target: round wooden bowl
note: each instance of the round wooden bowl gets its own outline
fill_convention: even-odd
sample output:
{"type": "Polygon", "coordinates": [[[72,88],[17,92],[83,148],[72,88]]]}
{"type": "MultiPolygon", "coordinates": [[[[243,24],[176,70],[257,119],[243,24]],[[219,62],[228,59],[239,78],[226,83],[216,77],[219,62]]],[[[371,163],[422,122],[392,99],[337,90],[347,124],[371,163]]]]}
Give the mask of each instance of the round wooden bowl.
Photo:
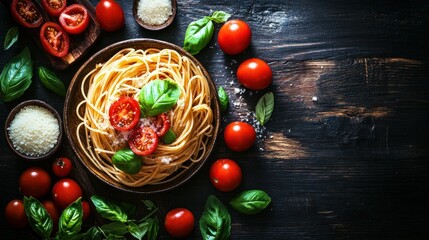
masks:
{"type": "MultiPolygon", "coordinates": [[[[201,64],[195,58],[180,47],[170,43],[158,40],[141,38],[143,39],[133,39],[113,44],[101,50],[84,63],[74,76],[67,91],[64,108],[64,126],[67,138],[71,147],[78,158],[92,174],[110,186],[129,192],[146,194],[147,193],[155,193],[170,190],[184,183],[192,177],[203,165],[210,157],[216,143],[220,124],[220,112],[216,87],[209,74],[201,64]],[[114,180],[105,173],[95,166],[85,153],[78,143],[78,133],[81,139],[85,139],[85,134],[83,130],[76,134],[76,128],[81,122],[77,115],[76,110],[79,104],[83,99],[81,88],[82,80],[97,64],[106,62],[109,59],[116,53],[124,48],[145,49],[151,48],[164,49],[172,49],[187,57],[198,65],[207,79],[211,94],[211,106],[214,116],[213,124],[214,128],[213,137],[210,138],[207,150],[202,160],[196,163],[186,165],[187,169],[182,168],[171,175],[161,183],[139,187],[132,187],[126,186],[114,180]]],[[[84,105],[79,110],[82,115],[84,111],[84,105]]],[[[88,84],[83,88],[88,90],[88,84]]]]}
{"type": "Polygon", "coordinates": [[[63,125],[61,117],[57,111],[51,106],[45,102],[40,100],[28,100],[19,104],[14,108],[12,110],[9,114],[6,120],[5,125],[5,132],[6,140],[10,148],[15,154],[24,159],[32,161],[42,160],[50,158],[54,155],[61,146],[63,131],[63,125]],[[18,112],[26,106],[37,106],[42,107],[50,111],[54,116],[57,120],[59,125],[59,134],[56,145],[52,149],[46,153],[42,155],[37,156],[33,156],[27,155],[18,151],[13,145],[12,141],[11,141],[8,128],[18,112]]]}
{"type": "Polygon", "coordinates": [[[165,28],[169,26],[173,21],[176,15],[177,11],[177,0],[171,0],[172,9],[172,13],[167,20],[167,21],[162,24],[158,25],[151,25],[144,22],[138,15],[138,7],[140,0],[133,0],[133,8],[132,10],[133,16],[137,23],[144,28],[150,30],[160,30],[165,28]]]}

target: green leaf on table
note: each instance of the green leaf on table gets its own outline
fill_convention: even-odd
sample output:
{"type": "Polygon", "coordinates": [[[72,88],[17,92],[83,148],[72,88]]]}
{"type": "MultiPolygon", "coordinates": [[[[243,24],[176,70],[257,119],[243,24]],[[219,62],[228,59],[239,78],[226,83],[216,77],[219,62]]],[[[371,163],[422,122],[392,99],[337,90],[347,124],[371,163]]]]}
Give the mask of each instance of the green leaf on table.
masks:
{"type": "Polygon", "coordinates": [[[274,108],[274,95],[272,92],[268,92],[260,98],[256,106],[256,117],[262,126],[263,125],[271,118],[274,108]]]}
{"type": "Polygon", "coordinates": [[[148,232],[148,228],[144,227],[140,227],[134,222],[129,222],[128,229],[129,233],[134,237],[137,239],[141,240],[146,234],[148,232]]]}
{"type": "Polygon", "coordinates": [[[31,196],[29,197],[24,196],[23,205],[24,203],[24,210],[28,220],[31,227],[37,234],[45,239],[49,239],[51,233],[53,229],[53,221],[44,206],[35,198],[31,196]]]}
{"type": "Polygon", "coordinates": [[[82,207],[81,198],[78,198],[77,200],[72,203],[65,209],[63,211],[59,219],[58,228],[58,232],[57,234],[59,239],[67,239],[71,237],[72,236],[76,235],[80,232],[83,220],[83,211],[82,207]]]}
{"type": "Polygon", "coordinates": [[[221,239],[229,239],[230,235],[231,225],[231,217],[225,205],[214,195],[210,195],[206,202],[204,211],[199,221],[199,226],[202,237],[204,240],[221,239]]]}
{"type": "Polygon", "coordinates": [[[61,96],[65,96],[66,94],[66,89],[64,84],[54,72],[46,68],[47,67],[40,66],[38,69],[38,74],[41,82],[43,86],[61,96]]]}
{"type": "Polygon", "coordinates": [[[156,240],[159,230],[159,221],[157,217],[153,217],[155,218],[147,218],[142,222],[138,224],[138,227],[143,230],[147,229],[147,239],[150,240],[156,240]]]}
{"type": "Polygon", "coordinates": [[[242,192],[231,200],[230,204],[234,209],[240,213],[248,215],[255,214],[260,212],[268,206],[271,201],[271,199],[266,192],[265,192],[261,190],[248,190],[242,192]]]}
{"type": "Polygon", "coordinates": [[[229,97],[228,95],[222,86],[221,85],[218,89],[218,95],[219,99],[220,107],[221,112],[225,112],[228,108],[229,102],[229,97]]]}
{"type": "Polygon", "coordinates": [[[19,31],[17,27],[15,26],[16,27],[11,27],[6,34],[4,42],[4,50],[8,50],[18,39],[19,35],[19,31]]]}
{"type": "Polygon", "coordinates": [[[119,222],[112,222],[105,224],[100,227],[103,233],[110,234],[121,236],[126,234],[127,232],[128,234],[128,227],[125,223],[119,222]]]}
{"type": "Polygon", "coordinates": [[[101,197],[94,195],[90,198],[95,207],[97,212],[104,218],[105,218],[112,221],[116,221],[124,223],[128,221],[128,217],[125,211],[118,205],[101,197]]]}

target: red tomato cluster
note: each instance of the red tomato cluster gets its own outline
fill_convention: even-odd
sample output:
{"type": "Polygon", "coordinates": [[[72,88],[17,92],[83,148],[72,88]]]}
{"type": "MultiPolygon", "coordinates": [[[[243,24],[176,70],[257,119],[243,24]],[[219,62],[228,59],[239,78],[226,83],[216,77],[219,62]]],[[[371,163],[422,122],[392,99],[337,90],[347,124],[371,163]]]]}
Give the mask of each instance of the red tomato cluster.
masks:
{"type": "MultiPolygon", "coordinates": [[[[52,172],[56,180],[56,181],[52,187],[52,178],[49,172],[40,167],[30,167],[23,171],[19,178],[19,187],[20,191],[24,196],[28,197],[32,196],[40,201],[54,221],[54,225],[58,225],[58,220],[61,214],[62,210],[79,198],[83,196],[82,190],[79,184],[71,178],[62,178],[67,176],[71,173],[73,166],[71,160],[66,157],[58,157],[52,164],[52,172]],[[51,189],[51,195],[48,194],[51,189]]],[[[5,209],[5,216],[8,223],[15,228],[22,228],[28,226],[28,220],[24,211],[24,207],[22,199],[12,199],[7,205],[5,209]]],[[[90,213],[90,206],[88,202],[84,200],[82,201],[83,213],[83,220],[87,219],[90,213]]]]}

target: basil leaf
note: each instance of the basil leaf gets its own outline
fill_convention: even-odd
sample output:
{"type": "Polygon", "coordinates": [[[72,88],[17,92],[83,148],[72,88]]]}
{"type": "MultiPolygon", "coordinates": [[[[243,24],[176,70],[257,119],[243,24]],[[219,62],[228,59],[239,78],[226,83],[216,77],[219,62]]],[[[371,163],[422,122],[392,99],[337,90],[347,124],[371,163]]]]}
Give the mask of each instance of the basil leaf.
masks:
{"type": "Polygon", "coordinates": [[[147,233],[148,232],[148,228],[144,227],[139,227],[136,223],[132,222],[130,222],[128,228],[129,233],[134,237],[137,239],[141,240],[147,233]]]}
{"type": "Polygon", "coordinates": [[[188,26],[185,33],[184,44],[183,49],[187,51],[192,55],[198,54],[201,50],[205,48],[211,40],[214,32],[214,26],[212,22],[207,16],[198,20],[191,22],[188,26]]]}
{"type": "Polygon", "coordinates": [[[128,227],[125,223],[117,222],[110,222],[112,223],[105,224],[101,226],[101,230],[105,233],[107,234],[120,235],[126,235],[124,234],[128,233],[128,227]]]}
{"type": "Polygon", "coordinates": [[[61,96],[65,96],[66,94],[66,89],[63,82],[60,80],[54,72],[42,66],[41,65],[38,69],[38,74],[40,79],[43,86],[61,96]]]}
{"type": "Polygon", "coordinates": [[[59,219],[57,236],[61,239],[66,239],[79,233],[81,229],[83,216],[83,211],[82,207],[81,198],[78,198],[77,200],[72,203],[65,209],[63,211],[59,219]]]}
{"type": "Polygon", "coordinates": [[[156,240],[158,234],[159,228],[159,221],[157,217],[153,217],[155,218],[149,218],[145,219],[142,223],[138,224],[138,227],[143,230],[146,229],[147,229],[147,239],[150,240],[156,240]]]}
{"type": "Polygon", "coordinates": [[[6,64],[2,71],[0,75],[0,97],[4,102],[8,102],[17,99],[23,95],[30,85],[32,81],[33,71],[33,67],[30,52],[27,46],[23,51],[11,59],[11,61],[6,64]]]}
{"type": "Polygon", "coordinates": [[[212,14],[213,15],[208,18],[216,23],[222,23],[227,21],[231,15],[230,14],[223,11],[216,11],[212,14]]]}
{"type": "Polygon", "coordinates": [[[101,197],[94,195],[90,198],[96,208],[96,210],[102,217],[112,221],[116,221],[124,223],[127,222],[128,218],[127,214],[124,211],[120,206],[101,197]]]}
{"type": "Polygon", "coordinates": [[[224,112],[228,109],[229,101],[229,97],[228,95],[222,86],[220,86],[218,90],[218,94],[220,105],[220,109],[223,113],[224,112]]]}
{"type": "Polygon", "coordinates": [[[136,206],[135,206],[132,204],[125,202],[120,202],[119,205],[121,208],[127,215],[129,217],[134,215],[136,211],[136,206]]]}
{"type": "Polygon", "coordinates": [[[177,137],[175,133],[174,133],[170,128],[164,136],[162,136],[162,140],[164,144],[169,144],[173,143],[176,139],[177,137]]]}
{"type": "Polygon", "coordinates": [[[80,233],[69,238],[67,239],[70,240],[102,240],[104,236],[103,232],[102,231],[99,227],[95,226],[94,226],[90,228],[85,232],[84,233],[80,233]]]}
{"type": "Polygon", "coordinates": [[[117,151],[112,157],[112,163],[119,169],[129,174],[135,174],[139,172],[141,168],[141,157],[135,154],[131,149],[127,148],[117,151]]]}
{"type": "Polygon", "coordinates": [[[272,92],[268,92],[260,98],[256,106],[256,117],[261,124],[262,125],[263,125],[270,119],[273,112],[274,106],[274,95],[272,92]]]}
{"type": "Polygon", "coordinates": [[[223,203],[219,199],[213,195],[210,195],[207,200],[204,211],[199,221],[199,226],[201,234],[203,239],[218,240],[229,239],[230,235],[231,225],[231,218],[229,213],[227,209],[223,203]]]}
{"type": "Polygon", "coordinates": [[[240,194],[235,197],[230,201],[230,205],[237,211],[240,213],[248,215],[255,214],[260,212],[268,206],[271,201],[271,199],[268,195],[268,194],[261,190],[249,190],[247,191],[241,192],[240,194]]]}
{"type": "Polygon", "coordinates": [[[53,221],[49,214],[42,204],[35,198],[30,196],[29,198],[24,196],[23,202],[24,206],[24,210],[30,225],[33,230],[38,234],[45,239],[49,239],[49,237],[53,229],[53,221]]]}
{"type": "Polygon", "coordinates": [[[19,35],[19,31],[17,27],[15,26],[16,27],[11,27],[6,34],[4,42],[4,50],[8,50],[18,39],[19,35]]]}
{"type": "Polygon", "coordinates": [[[127,239],[123,236],[116,235],[112,234],[109,234],[106,239],[107,240],[124,240],[127,239]]]}
{"type": "Polygon", "coordinates": [[[161,80],[157,79],[150,82],[145,85],[141,90],[139,94],[139,101],[143,116],[155,116],[171,109],[176,103],[180,96],[181,92],[178,84],[170,79],[161,80]]]}

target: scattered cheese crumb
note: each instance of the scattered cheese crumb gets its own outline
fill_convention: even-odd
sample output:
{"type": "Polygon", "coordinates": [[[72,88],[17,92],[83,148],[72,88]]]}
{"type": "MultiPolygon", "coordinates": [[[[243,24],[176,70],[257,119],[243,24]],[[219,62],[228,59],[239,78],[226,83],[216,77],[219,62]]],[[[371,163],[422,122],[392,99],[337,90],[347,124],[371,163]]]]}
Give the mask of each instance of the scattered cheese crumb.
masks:
{"type": "Polygon", "coordinates": [[[312,101],[317,102],[318,101],[318,97],[317,96],[313,96],[312,99],[312,101]]]}
{"type": "Polygon", "coordinates": [[[139,1],[138,10],[138,17],[144,22],[150,25],[160,25],[167,21],[169,16],[172,15],[172,9],[171,0],[141,0],[139,1]]]}
{"type": "Polygon", "coordinates": [[[59,125],[58,121],[50,111],[42,107],[36,106],[26,106],[18,112],[8,128],[10,139],[15,149],[21,153],[31,156],[39,156],[47,153],[54,147],[58,140],[59,134],[59,125]]]}
{"type": "Polygon", "coordinates": [[[160,161],[165,164],[171,164],[169,163],[173,160],[172,157],[168,156],[162,156],[161,158],[160,156],[160,161]]]}

